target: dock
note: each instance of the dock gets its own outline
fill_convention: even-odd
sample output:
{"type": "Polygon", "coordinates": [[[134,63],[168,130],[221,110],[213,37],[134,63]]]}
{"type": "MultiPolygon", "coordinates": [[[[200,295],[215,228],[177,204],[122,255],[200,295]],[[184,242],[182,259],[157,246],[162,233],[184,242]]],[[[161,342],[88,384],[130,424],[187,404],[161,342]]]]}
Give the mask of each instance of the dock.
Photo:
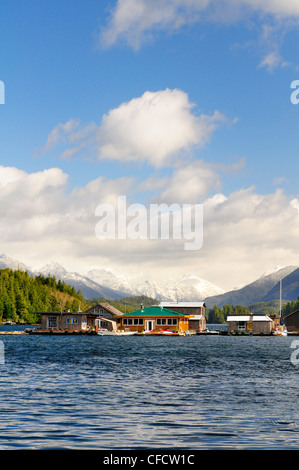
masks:
{"type": "Polygon", "coordinates": [[[0,331],[0,335],[24,335],[28,333],[24,331],[0,331]]]}

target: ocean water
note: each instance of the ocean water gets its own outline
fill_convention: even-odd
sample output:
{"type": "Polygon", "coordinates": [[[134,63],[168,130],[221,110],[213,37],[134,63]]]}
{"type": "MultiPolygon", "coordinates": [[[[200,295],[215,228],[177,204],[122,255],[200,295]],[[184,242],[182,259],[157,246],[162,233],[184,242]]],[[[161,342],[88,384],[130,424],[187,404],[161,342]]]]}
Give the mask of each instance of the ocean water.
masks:
{"type": "Polygon", "coordinates": [[[5,363],[0,365],[0,450],[27,449],[163,449],[296,449],[299,445],[299,366],[291,362],[293,337],[252,337],[208,336],[178,337],[30,336],[2,335],[0,339],[4,343],[5,363]]]}

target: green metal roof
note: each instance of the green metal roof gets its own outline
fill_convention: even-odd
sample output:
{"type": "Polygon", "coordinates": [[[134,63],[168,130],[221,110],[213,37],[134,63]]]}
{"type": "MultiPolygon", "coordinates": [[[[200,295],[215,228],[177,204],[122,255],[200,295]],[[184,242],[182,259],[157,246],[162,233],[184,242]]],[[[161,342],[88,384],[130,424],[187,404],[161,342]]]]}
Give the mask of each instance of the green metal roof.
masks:
{"type": "Polygon", "coordinates": [[[127,317],[132,316],[168,316],[166,317],[173,316],[179,316],[183,317],[186,315],[164,308],[162,308],[158,306],[154,306],[142,309],[129,313],[123,315],[127,317]]]}

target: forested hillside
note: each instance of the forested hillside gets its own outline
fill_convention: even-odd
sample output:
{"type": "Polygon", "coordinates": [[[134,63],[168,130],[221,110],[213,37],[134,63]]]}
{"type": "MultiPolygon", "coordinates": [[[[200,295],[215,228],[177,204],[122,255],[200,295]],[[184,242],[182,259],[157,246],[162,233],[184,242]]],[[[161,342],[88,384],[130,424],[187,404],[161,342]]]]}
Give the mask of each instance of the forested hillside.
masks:
{"type": "Polygon", "coordinates": [[[285,304],[282,308],[282,317],[284,317],[295,311],[299,309],[299,298],[298,296],[297,301],[291,301],[285,304]]]}
{"type": "Polygon", "coordinates": [[[40,322],[40,317],[34,312],[51,311],[78,311],[79,307],[83,310],[88,308],[88,304],[84,301],[80,291],[76,292],[74,288],[59,280],[57,281],[55,277],[38,275],[39,276],[31,276],[26,272],[19,270],[12,270],[7,268],[0,270],[0,322],[10,320],[16,322],[33,323],[40,322]]]}
{"type": "Polygon", "coordinates": [[[225,323],[227,318],[227,316],[234,315],[246,315],[250,313],[247,307],[242,306],[238,305],[237,306],[231,305],[224,305],[222,309],[216,305],[211,309],[207,309],[206,314],[207,322],[210,323],[225,323]]]}

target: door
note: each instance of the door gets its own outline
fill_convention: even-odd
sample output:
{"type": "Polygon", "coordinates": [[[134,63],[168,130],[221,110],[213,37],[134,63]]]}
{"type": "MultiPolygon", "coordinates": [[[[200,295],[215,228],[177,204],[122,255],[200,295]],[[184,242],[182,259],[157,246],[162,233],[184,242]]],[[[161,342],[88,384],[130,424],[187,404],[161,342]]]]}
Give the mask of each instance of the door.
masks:
{"type": "Polygon", "coordinates": [[[155,324],[154,320],[146,320],[145,323],[145,331],[150,331],[154,330],[155,326],[155,324]]]}

